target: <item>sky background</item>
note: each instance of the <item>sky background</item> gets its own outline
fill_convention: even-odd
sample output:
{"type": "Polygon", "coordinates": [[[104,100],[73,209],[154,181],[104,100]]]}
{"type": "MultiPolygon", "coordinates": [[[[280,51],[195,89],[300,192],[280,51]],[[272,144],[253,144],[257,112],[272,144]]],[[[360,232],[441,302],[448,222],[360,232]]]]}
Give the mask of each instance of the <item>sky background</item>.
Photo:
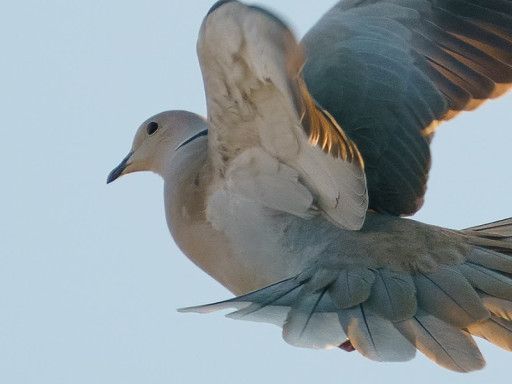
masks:
{"type": "MultiPolygon", "coordinates": [[[[489,365],[485,370],[467,375],[455,374],[435,366],[420,354],[411,363],[378,364],[353,353],[305,350],[286,345],[277,326],[229,320],[220,313],[205,315],[176,313],[176,308],[230,298],[230,293],[187,260],[169,236],[164,217],[161,179],[151,173],[126,176],[108,186],[104,184],[107,174],[127,153],[138,125],[149,116],[166,109],[186,109],[205,115],[203,86],[194,48],[200,23],[213,1],[43,1],[20,0],[5,3],[0,14],[0,118],[2,179],[0,191],[0,382],[9,384],[172,383],[287,383],[356,382],[475,383],[501,380],[510,370],[512,355],[484,342],[479,342],[489,365]]],[[[507,96],[442,126],[433,143],[433,165],[425,206],[415,219],[452,228],[462,228],[512,216],[511,95],[507,96]]],[[[258,1],[278,11],[300,36],[336,1],[317,0],[313,1],[258,1]]]]}

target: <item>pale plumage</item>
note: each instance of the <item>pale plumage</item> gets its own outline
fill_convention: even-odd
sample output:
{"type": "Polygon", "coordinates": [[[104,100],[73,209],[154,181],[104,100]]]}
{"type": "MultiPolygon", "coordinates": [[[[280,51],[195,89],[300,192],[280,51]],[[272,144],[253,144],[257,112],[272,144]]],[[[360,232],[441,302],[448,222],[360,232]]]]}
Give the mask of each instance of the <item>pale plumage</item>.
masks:
{"type": "MultiPolygon", "coordinates": [[[[344,135],[339,127],[313,104],[307,89],[301,85],[300,71],[304,63],[303,52],[288,29],[282,24],[268,18],[267,14],[255,11],[247,13],[237,12],[235,5],[216,8],[205,20],[199,34],[198,53],[203,71],[210,129],[209,146],[209,158],[222,177],[236,167],[240,174],[240,165],[244,164],[248,173],[261,171],[255,168],[270,156],[276,161],[295,169],[302,182],[315,196],[322,213],[334,222],[347,229],[359,229],[362,225],[368,204],[362,160],[355,146],[344,135]],[[252,162],[239,159],[247,154],[247,150],[251,150],[252,162]],[[339,140],[330,140],[320,131],[326,131],[339,140]],[[274,57],[272,61],[265,60],[266,57],[274,57]],[[324,150],[333,155],[326,157],[324,150]],[[305,120],[307,125],[300,125],[305,120]]],[[[278,208],[272,202],[270,208],[278,208]]]]}
{"type": "Polygon", "coordinates": [[[145,121],[138,130],[130,153],[108,177],[109,182],[126,173],[150,169],[164,177],[166,215],[170,231],[183,252],[200,267],[239,296],[225,301],[181,310],[205,313],[233,307],[231,318],[272,323],[283,328],[283,338],[292,345],[313,348],[353,347],[366,357],[378,361],[407,361],[419,350],[441,366],[461,373],[482,368],[485,363],[471,335],[482,337],[503,348],[512,350],[512,219],[460,231],[445,229],[398,217],[415,212],[421,205],[430,161],[429,140],[437,123],[505,92],[512,80],[512,3],[508,0],[485,1],[481,0],[341,0],[304,38],[304,50],[281,21],[266,11],[234,1],[220,1],[209,11],[199,33],[198,50],[207,98],[208,120],[184,111],[164,112],[145,121]]]}

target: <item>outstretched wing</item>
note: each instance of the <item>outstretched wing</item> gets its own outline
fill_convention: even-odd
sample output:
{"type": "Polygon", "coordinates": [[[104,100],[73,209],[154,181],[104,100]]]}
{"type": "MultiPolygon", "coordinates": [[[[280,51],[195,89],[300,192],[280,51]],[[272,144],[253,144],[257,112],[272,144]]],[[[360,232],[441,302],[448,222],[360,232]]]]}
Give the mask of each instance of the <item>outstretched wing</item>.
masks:
{"type": "Polygon", "coordinates": [[[303,50],[296,42],[291,32],[280,20],[262,9],[244,5],[236,1],[221,1],[213,6],[202,25],[198,43],[198,53],[204,80],[208,112],[209,134],[209,155],[217,177],[229,179],[246,175],[248,179],[234,183],[240,188],[250,182],[249,192],[271,207],[293,213],[302,212],[307,215],[318,208],[329,219],[344,228],[359,229],[363,223],[367,208],[367,196],[363,162],[357,148],[328,113],[318,107],[309,93],[300,75],[304,62],[303,50]],[[312,211],[298,204],[282,204],[283,200],[299,196],[304,201],[309,201],[304,186],[315,200],[312,211]],[[280,178],[288,178],[282,184],[280,178]],[[290,193],[285,192],[288,184],[290,193]],[[253,185],[256,179],[259,185],[253,185]]]}
{"type": "Polygon", "coordinates": [[[439,122],[451,118],[461,111],[474,109],[487,99],[502,95],[510,87],[512,80],[512,0],[343,0],[332,8],[303,39],[307,57],[303,75],[311,94],[322,107],[327,109],[357,146],[365,162],[370,208],[396,215],[405,215],[415,213],[422,205],[430,163],[429,141],[439,122]]]}

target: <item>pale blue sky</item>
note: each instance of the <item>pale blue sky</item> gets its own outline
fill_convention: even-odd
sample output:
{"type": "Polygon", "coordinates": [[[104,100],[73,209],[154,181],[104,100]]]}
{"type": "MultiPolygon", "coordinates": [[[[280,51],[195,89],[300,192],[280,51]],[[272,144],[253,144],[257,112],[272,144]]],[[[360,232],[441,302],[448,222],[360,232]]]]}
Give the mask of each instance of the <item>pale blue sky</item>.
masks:
{"type": "MultiPolygon", "coordinates": [[[[468,375],[455,374],[437,367],[422,356],[407,364],[376,364],[353,353],[296,349],[285,344],[275,326],[228,320],[218,313],[207,316],[176,313],[176,308],[228,298],[230,293],[189,262],[177,249],[167,231],[164,217],[161,180],[153,174],[130,175],[106,187],[105,176],[127,154],[136,128],[146,117],[166,109],[186,109],[205,114],[202,82],[195,54],[195,43],[199,26],[212,1],[65,1],[21,0],[4,3],[0,17],[0,98],[3,176],[0,201],[0,382],[9,384],[100,383],[285,383],[356,382],[473,383],[501,379],[509,371],[512,355],[484,342],[480,343],[489,365],[484,371],[468,375]]],[[[511,95],[442,126],[433,144],[433,168],[425,206],[416,219],[457,229],[512,216],[511,95]]],[[[335,0],[266,2],[258,2],[276,8],[301,36],[335,0]]]]}

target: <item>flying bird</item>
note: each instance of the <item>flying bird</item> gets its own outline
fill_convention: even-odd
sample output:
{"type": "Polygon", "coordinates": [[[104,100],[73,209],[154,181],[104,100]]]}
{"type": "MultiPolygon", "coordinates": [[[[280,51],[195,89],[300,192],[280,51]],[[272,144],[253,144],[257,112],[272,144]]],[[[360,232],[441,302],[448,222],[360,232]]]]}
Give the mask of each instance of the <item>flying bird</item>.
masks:
{"type": "Polygon", "coordinates": [[[375,361],[407,361],[419,350],[444,368],[464,372],[480,369],[486,364],[472,336],[479,336],[507,350],[512,350],[512,218],[460,231],[433,226],[403,217],[414,214],[423,203],[430,163],[429,144],[439,124],[506,92],[512,84],[512,0],[343,0],[334,5],[298,44],[289,28],[280,19],[262,8],[228,0],[214,4],[201,25],[197,47],[207,97],[207,119],[187,111],[165,111],[144,121],[137,132],[130,152],[108,177],[107,182],[136,171],[154,171],[164,179],[166,219],[173,238],[189,259],[238,296],[221,302],[188,308],[182,311],[208,312],[234,307],[228,317],[273,323],[283,328],[284,341],[300,347],[354,350],[375,361]]]}

